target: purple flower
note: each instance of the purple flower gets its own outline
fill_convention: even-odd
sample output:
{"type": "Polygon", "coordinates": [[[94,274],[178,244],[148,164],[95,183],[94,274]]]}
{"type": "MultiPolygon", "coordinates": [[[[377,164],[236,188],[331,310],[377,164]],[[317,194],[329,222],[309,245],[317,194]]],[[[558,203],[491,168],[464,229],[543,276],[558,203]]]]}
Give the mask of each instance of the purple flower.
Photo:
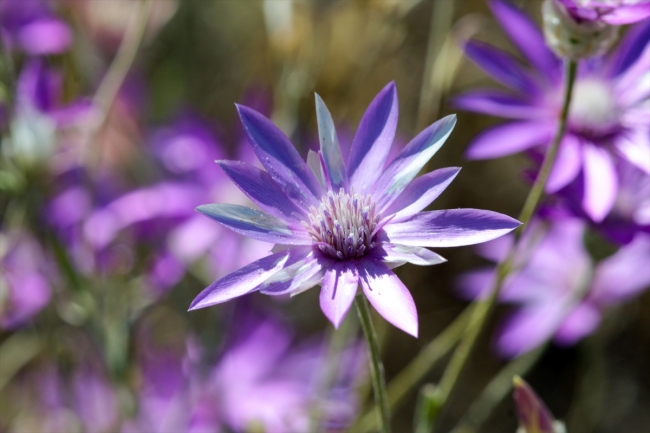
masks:
{"type": "Polygon", "coordinates": [[[39,312],[49,303],[51,296],[49,277],[45,272],[47,268],[43,253],[38,243],[25,232],[0,232],[0,329],[13,329],[21,326],[39,312]]]}
{"type": "Polygon", "coordinates": [[[565,433],[566,429],[561,422],[556,421],[544,403],[530,386],[524,380],[517,376],[513,378],[514,384],[514,391],[513,395],[515,403],[521,433],[565,433]]]}
{"type": "MultiPolygon", "coordinates": [[[[626,244],[632,241],[637,233],[641,232],[650,233],[650,176],[625,160],[620,159],[616,167],[619,181],[619,189],[612,209],[605,219],[599,223],[592,223],[591,227],[617,244],[626,244]]],[[[578,217],[590,220],[580,206],[580,199],[583,187],[582,182],[575,182],[560,192],[555,203],[546,206],[540,210],[540,215],[555,219],[569,217],[578,217]]]]}
{"type": "Polygon", "coordinates": [[[576,23],[595,22],[602,22],[611,25],[623,25],[638,22],[650,17],[650,1],[646,0],[553,0],[557,6],[562,8],[576,23]]]}
{"type": "MultiPolygon", "coordinates": [[[[650,57],[650,21],[632,28],[613,55],[582,62],[574,88],[568,123],[568,130],[561,144],[546,187],[547,192],[555,193],[579,177],[583,180],[584,188],[580,201],[585,212],[596,222],[602,221],[614,205],[620,181],[616,172],[616,160],[625,159],[650,175],[650,117],[648,113],[650,73],[647,67],[650,57]]],[[[490,4],[493,12],[509,36],[532,65],[533,69],[524,68],[513,57],[498,49],[476,41],[470,41],[464,46],[468,57],[495,79],[511,89],[511,91],[483,90],[469,92],[456,99],[456,106],[472,111],[514,119],[515,121],[489,129],[474,140],[467,152],[469,159],[494,158],[549,144],[553,135],[562,102],[561,63],[546,46],[540,32],[530,20],[515,7],[502,0],[493,0],[490,4]]]]}
{"type": "Polygon", "coordinates": [[[44,0],[1,0],[0,5],[0,35],[3,45],[8,49],[20,49],[31,55],[39,55],[58,54],[68,49],[72,42],[73,35],[69,27],[61,20],[54,15],[49,5],[51,2],[44,0]]]}
{"type": "MultiPolygon", "coordinates": [[[[522,240],[515,268],[521,269],[507,277],[500,295],[501,301],[518,304],[521,308],[503,325],[497,340],[497,347],[501,354],[508,357],[518,356],[535,348],[552,338],[560,345],[570,345],[593,332],[598,326],[604,309],[628,300],[650,286],[650,269],[647,264],[650,253],[650,235],[639,232],[632,242],[621,248],[613,255],[595,264],[583,246],[584,222],[574,219],[555,222],[548,228],[542,223],[533,224],[522,240]]],[[[461,293],[471,298],[486,296],[494,278],[493,268],[487,268],[464,275],[459,281],[461,293]]],[[[502,259],[509,247],[509,240],[505,238],[482,247],[481,254],[494,261],[502,259]]]]}
{"type": "Polygon", "coordinates": [[[151,287],[158,291],[169,289],[183,277],[186,267],[207,256],[209,264],[208,279],[217,278],[267,254],[269,250],[268,244],[251,239],[242,240],[238,235],[210,222],[192,210],[200,204],[212,200],[234,199],[243,204],[250,204],[248,198],[233,186],[222,173],[216,172],[212,164],[208,170],[208,162],[225,157],[225,153],[220,143],[213,138],[213,134],[198,120],[190,116],[186,116],[170,126],[159,129],[153,136],[152,152],[161,163],[164,180],[123,193],[89,214],[83,221],[83,238],[97,251],[103,251],[116,241],[120,235],[130,230],[133,238],[155,244],[158,252],[152,259],[147,279],[151,287]]]}
{"type": "Polygon", "coordinates": [[[140,410],[136,418],[126,423],[124,432],[138,431],[165,432],[173,431],[214,432],[226,427],[231,431],[243,432],[255,425],[270,433],[309,431],[310,411],[314,404],[321,405],[322,420],[328,426],[346,426],[355,418],[358,403],[352,388],[363,375],[364,360],[360,344],[341,353],[341,373],[335,378],[331,392],[324,396],[322,401],[315,400],[323,369],[325,346],[319,341],[298,345],[294,343],[293,332],[273,319],[237,314],[237,330],[248,331],[230,338],[217,362],[207,366],[202,362],[205,357],[194,338],[188,340],[185,354],[179,354],[170,348],[152,348],[150,343],[140,344],[143,382],[138,396],[140,410]]]}
{"type": "Polygon", "coordinates": [[[233,181],[262,211],[234,204],[214,204],[199,206],[197,210],[236,232],[263,241],[286,246],[273,254],[250,264],[212,284],[197,296],[189,310],[211,306],[254,291],[272,295],[296,294],[321,283],[320,306],[328,318],[337,328],[354,300],[359,283],[374,308],[391,323],[408,333],[417,337],[418,326],[416,309],[411,294],[390,269],[408,262],[421,265],[431,265],[445,262],[443,258],[423,247],[447,247],[473,244],[493,239],[513,230],[520,223],[510,217],[489,211],[466,209],[420,212],[440,194],[459,172],[458,168],[441,169],[412,180],[448,137],[455,123],[455,116],[449,116],[428,127],[414,139],[387,165],[386,160],[395,134],[398,112],[397,93],[394,83],[390,83],[375,98],[364,115],[353,141],[347,162],[343,159],[331,115],[320,97],[315,98],[321,148],[318,154],[312,152],[305,164],[287,137],[269,120],[250,108],[238,106],[239,114],[255,153],[266,171],[242,162],[218,161],[219,165],[233,181]]]}
{"type": "Polygon", "coordinates": [[[7,140],[8,154],[20,161],[29,164],[45,162],[51,163],[50,159],[56,150],[60,150],[63,145],[60,133],[76,125],[84,119],[88,120],[91,113],[91,107],[89,102],[85,100],[80,100],[67,104],[62,104],[62,75],[48,67],[43,59],[31,59],[25,64],[19,76],[16,88],[15,107],[15,115],[11,121],[10,130],[11,134],[7,140]]]}

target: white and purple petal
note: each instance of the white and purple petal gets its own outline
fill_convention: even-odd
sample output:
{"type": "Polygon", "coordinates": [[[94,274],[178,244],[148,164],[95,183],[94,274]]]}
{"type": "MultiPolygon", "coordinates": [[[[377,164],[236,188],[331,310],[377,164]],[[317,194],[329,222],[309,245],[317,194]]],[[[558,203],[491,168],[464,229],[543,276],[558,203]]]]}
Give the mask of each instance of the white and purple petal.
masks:
{"type": "Polygon", "coordinates": [[[231,230],[242,235],[265,242],[293,245],[310,245],[312,241],[310,236],[306,231],[292,228],[283,221],[266,213],[250,208],[243,206],[231,204],[206,204],[196,208],[197,211],[217,221],[231,230]]]}
{"type": "Polygon", "coordinates": [[[543,117],[548,117],[549,113],[547,109],[532,102],[524,98],[507,93],[503,91],[491,89],[485,89],[483,90],[476,90],[467,92],[454,98],[453,105],[458,108],[479,113],[507,118],[516,119],[533,119],[543,117]]]}
{"type": "Polygon", "coordinates": [[[549,49],[546,44],[543,36],[536,24],[524,13],[520,9],[506,1],[497,0],[493,0],[488,3],[491,10],[511,40],[533,65],[541,72],[541,76],[549,78],[552,81],[558,77],[560,63],[557,58],[549,49]]]}
{"type": "Polygon", "coordinates": [[[381,207],[388,205],[402,192],[417,175],[422,168],[440,148],[451,133],[456,123],[456,115],[449,115],[429,126],[414,138],[395,158],[382,173],[374,188],[377,204],[381,207]]]}
{"type": "Polygon", "coordinates": [[[298,248],[290,250],[285,250],[260,259],[229,274],[213,283],[201,292],[193,301],[190,306],[189,310],[193,310],[218,304],[246,294],[255,290],[267,279],[284,267],[293,264],[294,262],[303,258],[311,251],[306,248],[298,248]]]}
{"type": "Polygon", "coordinates": [[[347,190],[348,184],[347,171],[343,159],[334,123],[330,113],[320,96],[316,93],[316,111],[319,135],[321,157],[323,164],[326,181],[331,190],[337,191],[341,188],[347,190]]]}
{"type": "Polygon", "coordinates": [[[447,260],[441,256],[425,248],[420,247],[387,243],[383,243],[371,251],[382,261],[388,264],[389,268],[391,263],[409,263],[421,266],[427,266],[439,264],[446,262],[447,260]]]}
{"type": "Polygon", "coordinates": [[[280,219],[291,221],[298,223],[306,218],[306,214],[304,210],[299,207],[287,197],[280,187],[276,184],[268,173],[254,166],[238,161],[217,161],[217,163],[240,190],[256,204],[269,214],[280,219]]]}
{"type": "Polygon", "coordinates": [[[394,223],[407,219],[424,209],[440,195],[454,179],[460,171],[460,168],[453,167],[436,170],[421,176],[410,182],[404,190],[386,209],[380,212],[385,215],[394,215],[391,221],[394,223]]]}
{"type": "Polygon", "coordinates": [[[398,99],[395,83],[391,82],[385,87],[380,92],[372,101],[361,120],[353,140],[347,165],[350,185],[357,193],[366,193],[374,184],[379,176],[388,156],[396,131],[398,116],[398,99]]]}
{"type": "Polygon", "coordinates": [[[389,223],[383,229],[391,243],[425,247],[450,247],[470,245],[488,241],[504,235],[518,227],[521,223],[511,217],[491,211],[472,209],[454,209],[419,213],[407,221],[393,224],[389,223]]]}
{"type": "Polygon", "coordinates": [[[596,222],[600,222],[605,218],[612,208],[614,204],[618,190],[618,179],[614,165],[610,155],[606,150],[589,143],[582,145],[583,159],[584,185],[584,192],[582,202],[582,206],[585,212],[596,222]]]}
{"type": "Polygon", "coordinates": [[[367,258],[356,262],[359,273],[359,280],[365,295],[377,312],[389,322],[398,328],[415,337],[418,335],[418,319],[415,304],[409,291],[394,273],[384,264],[371,258],[367,258]]]}
{"type": "Polygon", "coordinates": [[[353,261],[335,261],[327,269],[323,278],[320,296],[320,305],[323,312],[330,321],[338,328],[353,302],[356,295],[359,282],[359,277],[357,269],[353,261]]]}
{"type": "Polygon", "coordinates": [[[312,250],[310,253],[300,260],[278,272],[264,282],[260,287],[260,292],[264,294],[276,296],[289,295],[294,295],[302,292],[321,282],[326,270],[333,262],[318,251],[312,250]]]}
{"type": "Polygon", "coordinates": [[[555,127],[554,122],[544,121],[526,121],[524,122],[515,122],[503,124],[492,128],[485,131],[475,138],[466,152],[467,159],[487,159],[496,158],[520,152],[538,145],[548,145],[554,133],[555,127]]]}
{"type": "Polygon", "coordinates": [[[242,123],[257,156],[264,167],[287,195],[304,209],[308,210],[310,206],[316,206],[322,193],[322,189],[313,173],[302,159],[295,148],[283,132],[268,119],[256,111],[244,106],[237,106],[242,123]]]}
{"type": "Polygon", "coordinates": [[[579,138],[574,135],[567,134],[562,140],[559,147],[557,155],[550,172],[545,188],[547,193],[555,193],[567,185],[577,177],[581,169],[582,163],[579,138]]]}
{"type": "Polygon", "coordinates": [[[530,74],[516,59],[506,52],[481,42],[475,41],[470,41],[465,44],[464,49],[466,55],[488,74],[492,76],[495,80],[506,86],[519,91],[526,95],[535,95],[539,93],[539,88],[530,74]]]}

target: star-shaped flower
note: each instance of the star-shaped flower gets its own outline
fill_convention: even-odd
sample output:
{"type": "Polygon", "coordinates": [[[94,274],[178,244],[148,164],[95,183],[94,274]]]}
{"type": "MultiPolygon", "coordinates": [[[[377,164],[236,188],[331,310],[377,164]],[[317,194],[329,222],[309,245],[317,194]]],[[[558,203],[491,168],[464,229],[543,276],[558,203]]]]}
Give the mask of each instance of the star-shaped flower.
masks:
{"type": "Polygon", "coordinates": [[[236,232],[253,238],[287,247],[242,268],[215,282],[198,295],[191,305],[190,310],[211,306],[254,291],[272,295],[296,294],[321,284],[320,306],[328,318],[337,328],[356,297],[358,285],[374,307],[388,322],[416,337],[418,326],[416,307],[409,291],[391,269],[403,264],[434,265],[446,260],[424,247],[450,247],[480,243],[502,236],[521,224],[512,218],[495,212],[472,209],[458,209],[421,212],[444,190],[459,172],[459,168],[445,168],[414,178],[442,145],[453,129],[456,119],[453,115],[440,120],[424,130],[402,149],[392,161],[387,160],[396,129],[398,114],[397,90],[391,82],[375,98],[362,118],[347,158],[343,157],[331,115],[320,97],[316,95],[316,108],[321,149],[303,161],[287,137],[267,118],[247,107],[238,106],[240,116],[253,148],[265,171],[238,161],[216,161],[233,181],[261,210],[230,204],[212,204],[200,206],[196,209],[236,232]]]}

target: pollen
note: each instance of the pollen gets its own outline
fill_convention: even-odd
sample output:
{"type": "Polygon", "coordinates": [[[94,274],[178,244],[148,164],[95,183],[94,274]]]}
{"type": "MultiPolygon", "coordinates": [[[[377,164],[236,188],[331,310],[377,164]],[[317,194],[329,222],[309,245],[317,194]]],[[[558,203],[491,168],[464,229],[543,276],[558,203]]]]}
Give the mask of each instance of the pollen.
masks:
{"type": "Polygon", "coordinates": [[[341,188],[338,193],[330,191],[322,198],[319,207],[311,207],[308,221],[302,223],[310,234],[315,244],[321,251],[338,260],[347,260],[361,257],[375,246],[374,238],[378,230],[380,217],[376,212],[374,200],[369,196],[346,192],[341,188]]]}

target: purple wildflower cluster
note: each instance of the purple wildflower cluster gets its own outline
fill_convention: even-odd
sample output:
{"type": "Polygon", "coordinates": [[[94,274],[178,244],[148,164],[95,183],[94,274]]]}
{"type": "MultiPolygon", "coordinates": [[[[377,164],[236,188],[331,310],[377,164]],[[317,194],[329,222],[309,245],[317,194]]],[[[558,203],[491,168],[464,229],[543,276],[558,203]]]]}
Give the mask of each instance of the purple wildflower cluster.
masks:
{"type": "MultiPolygon", "coordinates": [[[[551,338],[561,345],[570,345],[596,330],[605,310],[635,296],[650,286],[650,223],[649,216],[650,154],[650,75],[650,20],[645,20],[628,31],[614,52],[580,62],[568,115],[567,131],[562,140],[546,186],[550,198],[541,209],[539,219],[531,226],[518,246],[516,271],[506,279],[500,299],[522,306],[501,328],[495,343],[502,354],[511,357],[530,351],[551,338]],[[614,254],[595,263],[585,246],[584,239],[588,231],[595,231],[621,246],[614,254]]],[[[472,159],[495,158],[522,151],[527,151],[535,165],[540,161],[539,152],[550,145],[556,125],[562,89],[561,62],[547,47],[541,33],[527,16],[506,1],[494,0],[490,4],[493,13],[524,56],[536,69],[527,69],[509,54],[483,43],[469,40],[464,47],[468,57],[499,82],[509,87],[509,91],[485,90],[470,91],[456,98],[455,104],[461,108],[516,120],[485,131],[471,143],[466,155],[472,159]],[[523,31],[527,36],[525,42],[518,37],[523,31]]],[[[577,22],[601,20],[609,24],[624,24],[643,20],[650,14],[650,4],[644,1],[617,3],[568,1],[557,1],[577,22]]],[[[460,293],[470,298],[485,296],[495,278],[491,268],[467,274],[459,279],[460,293]]],[[[502,239],[480,248],[479,253],[490,260],[502,261],[512,244],[502,239]]]]}

